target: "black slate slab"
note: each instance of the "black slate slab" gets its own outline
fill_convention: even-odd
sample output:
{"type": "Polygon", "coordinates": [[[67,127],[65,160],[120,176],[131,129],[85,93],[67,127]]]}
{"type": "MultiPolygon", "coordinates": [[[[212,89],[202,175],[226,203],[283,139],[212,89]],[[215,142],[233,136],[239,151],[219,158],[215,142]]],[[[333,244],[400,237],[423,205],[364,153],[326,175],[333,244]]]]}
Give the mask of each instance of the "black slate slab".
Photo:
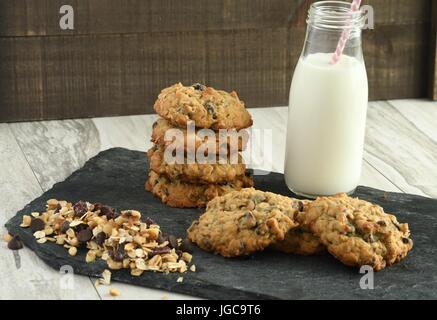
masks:
{"type": "MultiPolygon", "coordinates": [[[[194,248],[194,260],[197,267],[197,273],[185,272],[183,283],[176,283],[179,274],[144,273],[141,277],[132,277],[125,271],[113,271],[113,280],[213,299],[254,299],[258,298],[285,299],[350,299],[355,298],[378,299],[437,299],[437,200],[407,194],[391,193],[365,187],[358,187],[355,196],[380,204],[389,212],[395,213],[401,222],[409,222],[414,241],[414,249],[405,260],[374,275],[374,290],[361,290],[359,283],[362,276],[357,269],[346,267],[328,255],[306,257],[266,251],[245,258],[227,259],[194,248]]],[[[119,209],[136,209],[156,220],[165,230],[183,238],[188,225],[203,211],[192,209],[176,209],[165,206],[144,189],[147,163],[144,153],[117,148],[105,151],[88,161],[85,166],[29,204],[5,225],[10,233],[20,235],[25,245],[29,247],[51,267],[58,269],[63,265],[71,265],[77,274],[98,276],[106,266],[104,261],[87,264],[84,260],[84,250],[74,257],[69,256],[64,248],[51,243],[37,244],[30,231],[19,227],[23,214],[42,210],[47,199],[54,198],[72,201],[83,200],[105,203],[119,209]]],[[[286,187],[281,174],[273,173],[265,176],[255,176],[256,188],[286,195],[294,196],[286,187]]]]}

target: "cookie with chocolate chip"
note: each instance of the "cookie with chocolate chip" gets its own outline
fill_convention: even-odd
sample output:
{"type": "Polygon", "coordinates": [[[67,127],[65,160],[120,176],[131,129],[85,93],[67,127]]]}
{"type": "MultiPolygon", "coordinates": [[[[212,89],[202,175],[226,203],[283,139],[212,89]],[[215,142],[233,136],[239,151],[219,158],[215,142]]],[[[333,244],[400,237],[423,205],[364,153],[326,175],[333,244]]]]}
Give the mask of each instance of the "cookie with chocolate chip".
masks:
{"type": "Polygon", "coordinates": [[[199,84],[188,86],[183,86],[180,82],[170,87],[163,89],[159,95],[154,105],[154,110],[162,117],[168,120],[171,124],[181,127],[186,127],[188,123],[194,123],[195,126],[201,128],[210,128],[215,130],[222,129],[240,129],[252,126],[252,120],[251,116],[246,109],[244,104],[239,98],[235,90],[230,93],[225,91],[216,89],[199,84]]]}
{"type": "Polygon", "coordinates": [[[297,220],[307,229],[320,239],[321,243],[326,246],[330,253],[346,265],[353,266],[369,265],[378,271],[403,259],[413,247],[413,242],[410,238],[410,231],[407,223],[399,223],[394,215],[388,214],[379,206],[363,200],[349,197],[345,194],[339,194],[333,197],[320,197],[308,205],[308,209],[298,215],[297,220]]]}
{"type": "Polygon", "coordinates": [[[195,184],[179,181],[181,180],[170,180],[164,176],[162,176],[151,170],[149,172],[149,177],[145,185],[146,190],[150,191],[164,203],[172,207],[177,207],[181,208],[188,207],[205,207],[208,201],[216,197],[235,190],[239,190],[245,187],[249,187],[253,186],[253,179],[249,176],[244,176],[240,179],[230,183],[220,184],[195,184]]]}
{"type": "Polygon", "coordinates": [[[188,238],[202,249],[219,254],[226,257],[232,257],[250,254],[262,250],[273,243],[284,240],[285,236],[289,230],[296,227],[295,217],[299,210],[299,201],[288,197],[251,188],[246,188],[241,190],[228,193],[223,196],[215,198],[207,204],[206,211],[198,220],[194,221],[188,230],[188,238]]]}

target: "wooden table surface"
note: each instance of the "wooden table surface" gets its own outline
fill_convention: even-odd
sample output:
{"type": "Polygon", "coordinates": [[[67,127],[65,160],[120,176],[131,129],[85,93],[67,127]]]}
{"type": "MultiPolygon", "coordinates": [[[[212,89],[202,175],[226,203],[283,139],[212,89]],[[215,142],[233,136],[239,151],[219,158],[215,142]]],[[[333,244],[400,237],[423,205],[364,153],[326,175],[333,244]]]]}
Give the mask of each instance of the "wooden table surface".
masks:
{"type": "MultiPolygon", "coordinates": [[[[144,151],[152,145],[149,141],[154,115],[137,116],[0,124],[0,216],[1,234],[5,233],[4,223],[25,205],[48,189],[55,183],[63,180],[80,167],[91,157],[103,150],[114,147],[122,147],[144,151]]],[[[437,103],[423,100],[396,100],[373,102],[369,103],[365,149],[361,184],[389,191],[411,193],[437,198],[437,103]]],[[[21,263],[18,268],[12,251],[8,250],[4,241],[0,246],[0,299],[114,299],[109,294],[109,288],[105,286],[94,286],[95,279],[82,276],[74,276],[74,289],[61,289],[60,283],[65,280],[60,272],[48,267],[32,252],[26,248],[19,251],[21,263]]],[[[254,128],[269,128],[273,130],[273,171],[283,172],[283,161],[285,150],[285,136],[287,113],[287,107],[250,109],[254,119],[254,128]]],[[[111,285],[122,293],[117,299],[168,299],[191,298],[183,295],[117,283],[111,285]]]]}

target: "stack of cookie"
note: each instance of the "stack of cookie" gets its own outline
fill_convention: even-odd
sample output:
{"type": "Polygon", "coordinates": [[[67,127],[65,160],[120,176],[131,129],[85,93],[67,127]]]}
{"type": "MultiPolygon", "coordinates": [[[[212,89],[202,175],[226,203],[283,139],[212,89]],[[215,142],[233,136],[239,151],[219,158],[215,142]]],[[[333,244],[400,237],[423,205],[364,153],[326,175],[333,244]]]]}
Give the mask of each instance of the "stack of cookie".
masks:
{"type": "Polygon", "coordinates": [[[160,117],[153,125],[152,141],[155,145],[147,151],[150,167],[146,188],[163,202],[172,207],[204,207],[209,200],[231,191],[253,186],[253,180],[239,152],[245,149],[247,141],[247,134],[244,130],[252,125],[252,120],[244,105],[235,92],[229,93],[199,84],[186,87],[179,83],[162,90],[155,103],[154,108],[160,117]],[[200,162],[198,155],[200,150],[203,156],[200,162]],[[211,129],[206,135],[204,129],[211,129]],[[182,158],[174,155],[182,153],[182,158]],[[169,154],[176,157],[169,158],[169,154]]]}

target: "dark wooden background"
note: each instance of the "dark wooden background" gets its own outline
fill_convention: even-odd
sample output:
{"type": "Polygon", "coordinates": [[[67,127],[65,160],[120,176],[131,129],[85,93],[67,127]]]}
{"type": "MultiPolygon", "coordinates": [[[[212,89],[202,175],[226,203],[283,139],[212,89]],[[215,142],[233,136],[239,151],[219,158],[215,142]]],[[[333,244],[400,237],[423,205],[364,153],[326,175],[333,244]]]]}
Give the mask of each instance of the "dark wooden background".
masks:
{"type": "MultiPolygon", "coordinates": [[[[204,1],[183,0],[0,0],[0,122],[9,121],[119,115],[151,113],[154,101],[160,89],[179,81],[188,84],[199,82],[227,90],[236,89],[249,107],[287,105],[291,76],[302,48],[306,26],[305,21],[310,0],[211,0],[204,1]],[[75,11],[75,30],[62,31],[59,26],[59,8],[66,3],[72,5],[75,11]]],[[[368,73],[371,99],[413,98],[437,95],[435,69],[435,31],[430,22],[436,19],[435,0],[369,0],[362,3],[373,5],[375,12],[375,30],[364,32],[365,57],[368,73]]]]}

